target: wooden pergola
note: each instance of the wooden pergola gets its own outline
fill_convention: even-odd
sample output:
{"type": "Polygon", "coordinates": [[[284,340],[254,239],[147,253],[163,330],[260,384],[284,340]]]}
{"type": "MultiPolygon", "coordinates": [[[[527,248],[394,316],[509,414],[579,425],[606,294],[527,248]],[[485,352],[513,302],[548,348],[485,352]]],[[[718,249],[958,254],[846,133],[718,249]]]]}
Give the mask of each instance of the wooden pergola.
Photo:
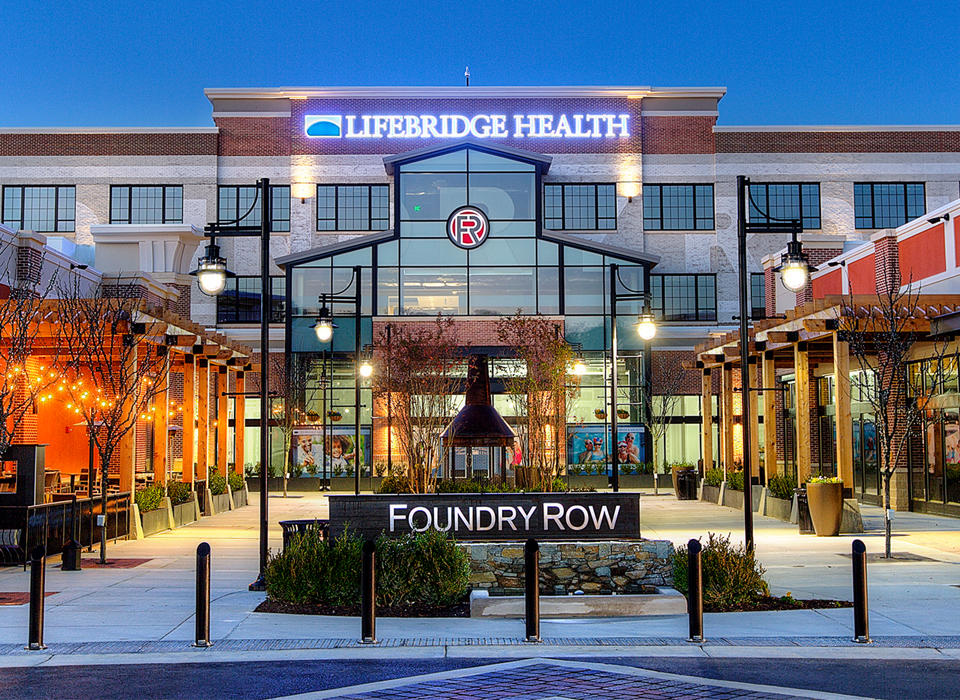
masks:
{"type": "MultiPolygon", "coordinates": [[[[795,440],[798,483],[804,483],[813,472],[812,427],[816,418],[816,378],[832,373],[836,381],[832,399],[835,415],[837,473],[847,489],[853,487],[853,430],[850,383],[851,357],[850,345],[840,326],[840,317],[855,317],[859,328],[865,331],[870,343],[871,324],[879,324],[878,296],[874,295],[859,296],[829,296],[805,303],[787,312],[784,317],[757,321],[752,328],[748,346],[752,385],[756,387],[741,414],[751,421],[754,436],[759,435],[760,401],[766,425],[763,440],[766,480],[779,472],[777,421],[770,419],[777,415],[777,383],[779,375],[793,373],[795,380],[795,440]]],[[[734,442],[734,372],[740,370],[739,333],[732,332],[696,347],[696,368],[702,372],[703,436],[704,465],[714,464],[712,429],[712,372],[720,372],[720,454],[716,462],[727,470],[733,470],[737,452],[734,442]]],[[[902,332],[926,334],[930,332],[932,320],[960,310],[960,295],[913,295],[902,332]]],[[[760,440],[754,440],[751,446],[751,464],[759,466],[760,440]]],[[[918,358],[923,357],[925,341],[920,340],[914,351],[918,358]]]]}

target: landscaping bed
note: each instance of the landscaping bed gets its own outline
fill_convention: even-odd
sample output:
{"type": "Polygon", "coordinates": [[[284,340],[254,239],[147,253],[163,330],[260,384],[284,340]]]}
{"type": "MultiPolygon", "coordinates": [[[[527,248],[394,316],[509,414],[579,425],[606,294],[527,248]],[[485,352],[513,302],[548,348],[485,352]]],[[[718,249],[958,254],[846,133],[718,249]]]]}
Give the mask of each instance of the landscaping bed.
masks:
{"type": "Polygon", "coordinates": [[[741,612],[764,611],[778,611],[800,609],[817,609],[848,608],[853,606],[853,602],[824,599],[796,599],[788,595],[779,597],[775,596],[762,596],[750,602],[735,606],[711,605],[704,604],[704,612],[741,612]]]}
{"type": "MultiPolygon", "coordinates": [[[[293,603],[268,599],[262,602],[254,611],[259,612],[289,614],[341,616],[358,617],[361,613],[360,605],[341,606],[325,604],[309,603],[293,603]]],[[[378,617],[470,617],[470,606],[469,599],[465,601],[446,606],[413,605],[391,606],[377,606],[376,613],[378,617]]]]}

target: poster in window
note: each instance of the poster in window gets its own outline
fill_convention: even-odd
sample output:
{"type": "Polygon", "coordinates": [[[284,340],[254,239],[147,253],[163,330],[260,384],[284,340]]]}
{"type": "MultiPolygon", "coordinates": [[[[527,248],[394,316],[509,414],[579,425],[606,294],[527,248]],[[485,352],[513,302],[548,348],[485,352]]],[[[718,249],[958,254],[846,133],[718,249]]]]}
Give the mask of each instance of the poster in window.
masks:
{"type": "MultiPolygon", "coordinates": [[[[291,463],[291,477],[323,477],[326,471],[326,476],[348,476],[353,475],[356,458],[356,439],[352,426],[327,426],[325,441],[323,428],[315,426],[296,427],[293,432],[291,463]]],[[[361,427],[360,442],[365,468],[369,470],[370,460],[370,429],[361,427]]]]}
{"type": "MultiPolygon", "coordinates": [[[[611,459],[612,430],[605,430],[605,425],[585,425],[581,426],[567,426],[567,463],[571,465],[580,465],[598,463],[609,464],[611,459]]],[[[640,424],[620,424],[618,428],[618,439],[615,444],[620,464],[640,464],[645,462],[645,427],[640,424]]]]}

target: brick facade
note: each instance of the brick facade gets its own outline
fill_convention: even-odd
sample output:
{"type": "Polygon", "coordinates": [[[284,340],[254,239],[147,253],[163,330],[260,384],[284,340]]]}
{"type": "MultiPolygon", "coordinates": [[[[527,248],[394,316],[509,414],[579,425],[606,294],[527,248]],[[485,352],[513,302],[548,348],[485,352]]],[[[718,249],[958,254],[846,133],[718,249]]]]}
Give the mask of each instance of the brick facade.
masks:
{"type": "Polygon", "coordinates": [[[217,134],[212,131],[198,133],[193,131],[177,132],[128,131],[111,133],[103,132],[58,132],[46,133],[30,132],[0,133],[0,156],[147,156],[208,155],[217,155],[217,134]]]}
{"type": "Polygon", "coordinates": [[[824,130],[798,131],[718,131],[716,135],[716,153],[883,153],[960,152],[960,131],[905,130],[901,131],[831,131],[824,127],[824,130]]]}
{"type": "Polygon", "coordinates": [[[712,130],[717,117],[707,116],[644,116],[642,120],[642,151],[647,154],[711,154],[715,152],[715,140],[712,130]]]}

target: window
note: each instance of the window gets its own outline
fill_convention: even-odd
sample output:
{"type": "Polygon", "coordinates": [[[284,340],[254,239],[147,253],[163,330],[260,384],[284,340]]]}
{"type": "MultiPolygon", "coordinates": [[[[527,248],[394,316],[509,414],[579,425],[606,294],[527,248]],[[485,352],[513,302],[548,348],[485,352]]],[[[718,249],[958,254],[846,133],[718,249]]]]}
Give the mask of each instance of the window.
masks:
{"type": "Polygon", "coordinates": [[[183,201],[183,186],[110,186],[110,223],[141,224],[168,223],[182,223],[183,201]]]}
{"type": "Polygon", "coordinates": [[[650,274],[652,305],[655,314],[664,321],[715,321],[717,317],[716,306],[716,291],[715,276],[711,274],[666,274],[662,275],[650,274]]]}
{"type": "Polygon", "coordinates": [[[751,273],[750,278],[750,287],[751,319],[764,319],[766,315],[765,286],[765,273],[751,273]]]}
{"type": "Polygon", "coordinates": [[[389,185],[317,185],[317,231],[353,231],[384,230],[389,227],[389,185]]]}
{"type": "MultiPolygon", "coordinates": [[[[261,207],[258,201],[258,186],[219,186],[218,209],[218,222],[223,223],[232,222],[243,216],[239,224],[245,226],[260,226],[260,215],[261,207]]],[[[290,185],[271,185],[272,199],[272,215],[271,230],[279,232],[290,232],[290,185]]]]}
{"type": "Polygon", "coordinates": [[[781,220],[800,220],[804,229],[821,229],[820,206],[820,189],[818,183],[750,183],[750,189],[749,218],[750,222],[766,223],[777,222],[781,220]]]}
{"type": "Polygon", "coordinates": [[[714,225],[713,185],[643,185],[644,228],[648,230],[712,230],[714,225]]]}
{"type": "Polygon", "coordinates": [[[43,232],[75,232],[75,186],[3,186],[3,224],[16,229],[43,232]]]}
{"type": "Polygon", "coordinates": [[[855,225],[856,229],[894,228],[900,226],[913,219],[922,216],[925,211],[925,187],[923,183],[856,183],[854,187],[855,201],[855,225]]]}
{"type": "MultiPolygon", "coordinates": [[[[261,276],[240,276],[227,279],[225,289],[217,298],[217,323],[259,323],[261,316],[261,276]]],[[[280,323],[284,321],[285,313],[285,278],[281,276],[271,277],[272,287],[272,294],[270,323],[280,323]]]]}
{"type": "Polygon", "coordinates": [[[544,228],[555,230],[616,230],[616,184],[549,184],[544,186],[544,228]]]}

